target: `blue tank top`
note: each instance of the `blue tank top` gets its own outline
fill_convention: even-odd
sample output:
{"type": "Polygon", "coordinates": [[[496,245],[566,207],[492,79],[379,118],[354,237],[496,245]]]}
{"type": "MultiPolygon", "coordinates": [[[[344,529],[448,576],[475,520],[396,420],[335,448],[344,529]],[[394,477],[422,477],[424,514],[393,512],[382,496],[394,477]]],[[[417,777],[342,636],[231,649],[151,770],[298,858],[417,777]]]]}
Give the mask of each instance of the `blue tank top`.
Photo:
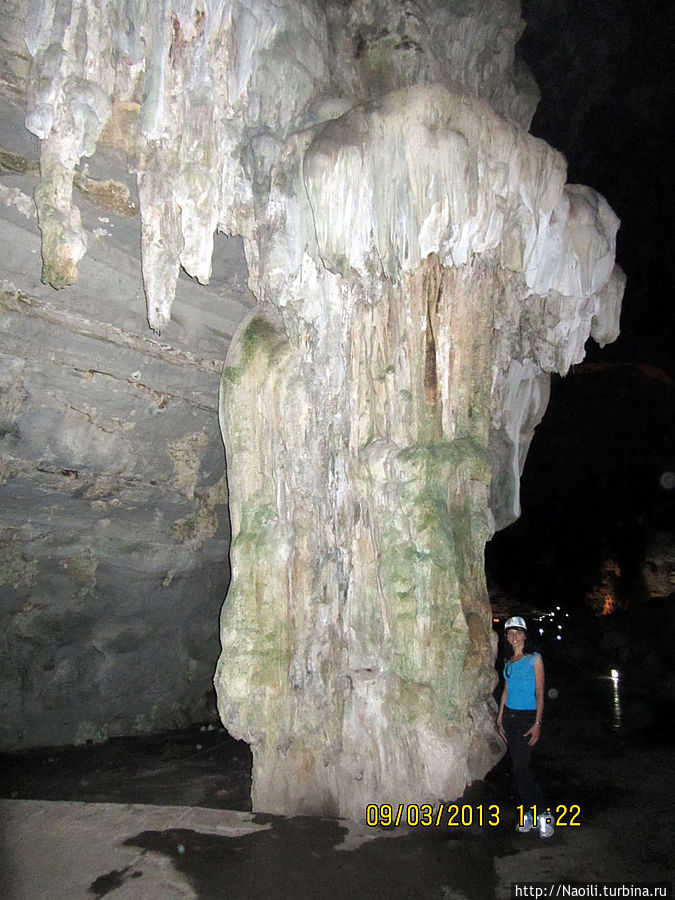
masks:
{"type": "Polygon", "coordinates": [[[507,661],[504,666],[504,677],[508,689],[505,705],[511,709],[536,709],[535,677],[534,664],[540,657],[540,653],[532,653],[524,656],[515,663],[507,661]]]}

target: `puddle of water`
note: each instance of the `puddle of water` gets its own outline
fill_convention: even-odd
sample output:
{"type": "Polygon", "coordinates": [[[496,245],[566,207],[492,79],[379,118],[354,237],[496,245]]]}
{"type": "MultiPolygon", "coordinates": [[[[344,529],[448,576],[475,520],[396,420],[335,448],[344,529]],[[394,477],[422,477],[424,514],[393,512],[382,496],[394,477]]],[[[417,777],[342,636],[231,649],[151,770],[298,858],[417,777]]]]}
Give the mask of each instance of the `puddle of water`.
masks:
{"type": "Polygon", "coordinates": [[[622,730],[623,711],[622,704],[621,674],[618,669],[612,668],[607,675],[597,676],[597,681],[601,683],[603,697],[602,698],[604,705],[610,710],[604,709],[605,715],[609,715],[611,726],[614,731],[619,732],[622,730]]]}
{"type": "Polygon", "coordinates": [[[495,895],[496,880],[493,856],[484,840],[451,841],[443,828],[425,833],[417,829],[399,836],[386,835],[346,852],[338,852],[346,835],[345,825],[336,820],[263,816],[273,828],[236,838],[204,834],[185,829],[143,832],[125,841],[125,845],[167,855],[177,870],[187,878],[198,896],[204,898],[231,897],[266,898],[331,897],[337,900],[353,900],[358,897],[450,897],[465,900],[487,900],[495,895]]]}

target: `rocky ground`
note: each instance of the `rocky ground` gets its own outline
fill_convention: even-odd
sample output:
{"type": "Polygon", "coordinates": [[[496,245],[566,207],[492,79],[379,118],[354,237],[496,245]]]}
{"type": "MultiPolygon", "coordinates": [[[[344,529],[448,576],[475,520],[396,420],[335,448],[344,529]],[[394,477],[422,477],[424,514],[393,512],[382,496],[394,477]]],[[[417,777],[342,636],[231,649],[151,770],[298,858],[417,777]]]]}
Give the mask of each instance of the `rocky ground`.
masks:
{"type": "Polygon", "coordinates": [[[671,801],[675,786],[672,744],[658,718],[620,682],[617,706],[611,677],[598,675],[580,681],[577,667],[565,674],[562,655],[548,677],[559,697],[548,701],[545,732],[538,755],[538,770],[549,802],[558,806],[580,806],[580,827],[562,827],[547,841],[513,831],[514,792],[506,759],[483,780],[469,787],[462,802],[474,808],[495,804],[501,809],[499,826],[371,829],[363,822],[278,817],[249,813],[250,757],[247,747],[213,726],[66,750],[44,750],[2,758],[0,786],[5,848],[10,855],[8,897],[163,897],[430,897],[480,900],[511,897],[511,882],[521,880],[552,882],[661,881],[672,878],[672,840],[675,824],[671,801]],[[22,861],[33,881],[20,880],[22,861]],[[22,858],[31,848],[31,862],[22,858]]]}

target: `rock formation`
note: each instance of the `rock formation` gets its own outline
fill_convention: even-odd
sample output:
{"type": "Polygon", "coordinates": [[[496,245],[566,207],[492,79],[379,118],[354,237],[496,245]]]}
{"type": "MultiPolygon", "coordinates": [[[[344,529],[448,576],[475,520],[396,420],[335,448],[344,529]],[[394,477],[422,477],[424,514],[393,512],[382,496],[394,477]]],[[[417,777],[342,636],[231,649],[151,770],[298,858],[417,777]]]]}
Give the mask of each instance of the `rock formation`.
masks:
{"type": "Polygon", "coordinates": [[[87,252],[78,264],[78,282],[57,290],[40,282],[40,233],[33,195],[39,183],[39,142],[24,127],[30,58],[25,41],[28,3],[5,3],[0,13],[0,406],[0,744],[3,750],[41,745],[79,743],[217,720],[212,680],[219,652],[218,617],[229,580],[229,529],[224,453],[217,417],[219,380],[230,336],[250,306],[240,238],[216,237],[218,257],[208,288],[180,276],[171,319],[159,339],[147,327],[139,251],[141,229],[135,178],[126,171],[133,141],[124,144],[126,107],[108,125],[112,141],[100,137],[95,154],[76,168],[72,186],[87,252]]]}
{"type": "Polygon", "coordinates": [[[659,597],[668,597],[675,593],[675,539],[672,533],[661,532],[651,538],[645,550],[643,562],[641,568],[645,594],[648,598],[659,597]]]}
{"type": "MultiPolygon", "coordinates": [[[[221,386],[220,411],[228,463],[232,581],[221,618],[222,651],[215,679],[221,717],[229,732],[250,742],[254,760],[253,807],[274,812],[362,816],[366,803],[451,799],[490,768],[501,752],[494,727],[492,630],[483,569],[484,541],[519,515],[518,484],[530,438],[546,407],[549,375],[581,359],[589,333],[601,343],[615,339],[623,280],[613,263],[617,217],[592,189],[567,184],[563,157],[526,133],[537,96],[530,79],[513,61],[521,25],[517,2],[302,2],[168,0],[162,3],[43,2],[33,5],[24,25],[31,58],[26,126],[40,139],[41,181],[35,196],[42,236],[42,279],[58,289],[76,282],[88,241],[71,190],[82,163],[100,144],[123,152],[137,179],[143,277],[149,325],[163,335],[169,327],[181,268],[202,283],[210,281],[215,233],[241,235],[256,309],[244,318],[230,344],[221,386]]],[[[192,447],[186,435],[176,453],[186,462],[192,447]]],[[[194,469],[179,480],[194,485],[194,469]]]]}
{"type": "Polygon", "coordinates": [[[229,729],[250,742],[254,753],[254,802],[257,808],[357,816],[368,802],[412,802],[458,796],[469,781],[486,773],[499,751],[493,735],[491,622],[484,581],[483,549],[492,529],[510,523],[518,512],[518,481],[530,437],[545,408],[549,371],[565,369],[581,355],[590,328],[601,338],[613,327],[620,282],[612,278],[615,219],[604,201],[588,189],[564,185],[564,163],[558,154],[497,116],[485,103],[457,89],[418,85],[345,113],[339,120],[304,132],[272,174],[265,243],[251,268],[267,303],[244,322],[230,347],[221,394],[221,414],[229,463],[233,581],[223,613],[223,648],[217,676],[221,714],[229,729]],[[274,221],[283,208],[283,230],[274,221]]]}

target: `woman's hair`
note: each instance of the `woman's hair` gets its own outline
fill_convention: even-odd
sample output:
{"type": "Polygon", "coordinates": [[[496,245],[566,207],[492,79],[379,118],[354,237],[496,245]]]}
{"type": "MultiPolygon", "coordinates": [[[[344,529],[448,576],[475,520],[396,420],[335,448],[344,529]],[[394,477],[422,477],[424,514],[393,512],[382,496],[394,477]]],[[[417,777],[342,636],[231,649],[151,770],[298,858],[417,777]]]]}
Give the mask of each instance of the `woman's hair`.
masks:
{"type": "MultiPolygon", "coordinates": [[[[525,641],[523,649],[523,653],[526,655],[534,652],[534,647],[532,639],[528,631],[524,631],[525,641]]],[[[505,631],[503,637],[504,655],[506,660],[510,660],[513,655],[513,649],[507,639],[507,631],[505,631]]],[[[524,629],[516,629],[521,631],[524,629]]],[[[512,628],[507,630],[513,630],[512,628]]]]}

